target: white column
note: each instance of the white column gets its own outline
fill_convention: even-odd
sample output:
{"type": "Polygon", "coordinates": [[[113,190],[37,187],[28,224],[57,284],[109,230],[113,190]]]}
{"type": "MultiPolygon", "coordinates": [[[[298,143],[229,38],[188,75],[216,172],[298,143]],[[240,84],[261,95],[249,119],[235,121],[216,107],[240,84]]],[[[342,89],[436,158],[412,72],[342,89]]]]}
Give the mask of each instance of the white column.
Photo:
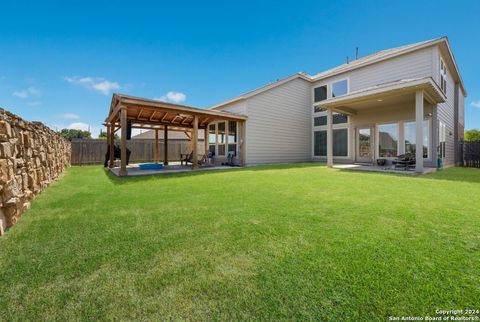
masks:
{"type": "Polygon", "coordinates": [[[333,125],[332,127],[333,121],[332,111],[331,109],[327,109],[327,166],[332,168],[333,164],[333,125]]]}
{"type": "Polygon", "coordinates": [[[421,173],[423,172],[423,130],[424,108],[424,95],[422,90],[416,92],[415,99],[415,109],[416,131],[416,166],[415,168],[416,172],[421,173]]]}

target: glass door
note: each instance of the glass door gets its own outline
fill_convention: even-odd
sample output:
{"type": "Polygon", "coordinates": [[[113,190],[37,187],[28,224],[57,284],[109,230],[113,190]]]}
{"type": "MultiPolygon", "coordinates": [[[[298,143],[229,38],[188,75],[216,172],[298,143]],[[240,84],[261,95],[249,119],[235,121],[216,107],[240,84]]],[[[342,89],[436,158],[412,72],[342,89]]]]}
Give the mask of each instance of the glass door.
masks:
{"type": "Polygon", "coordinates": [[[356,141],[357,145],[356,154],[356,162],[367,163],[373,163],[373,132],[372,128],[368,127],[362,128],[357,128],[357,137],[356,141]]]}

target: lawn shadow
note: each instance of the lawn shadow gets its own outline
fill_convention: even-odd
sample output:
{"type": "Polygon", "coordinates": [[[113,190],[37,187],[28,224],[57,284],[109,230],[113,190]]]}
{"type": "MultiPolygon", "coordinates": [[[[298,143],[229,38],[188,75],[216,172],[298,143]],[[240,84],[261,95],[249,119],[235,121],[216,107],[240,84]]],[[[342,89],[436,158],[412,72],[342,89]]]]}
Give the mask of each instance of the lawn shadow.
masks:
{"type": "Polygon", "coordinates": [[[110,181],[115,184],[120,185],[133,182],[138,182],[155,179],[155,180],[160,179],[200,176],[219,173],[231,172],[254,171],[267,171],[285,169],[319,167],[324,167],[324,164],[312,162],[313,163],[300,163],[278,164],[259,165],[247,167],[236,167],[221,169],[193,171],[174,173],[158,173],[132,176],[120,177],[114,174],[108,169],[104,170],[105,174],[110,181]]]}

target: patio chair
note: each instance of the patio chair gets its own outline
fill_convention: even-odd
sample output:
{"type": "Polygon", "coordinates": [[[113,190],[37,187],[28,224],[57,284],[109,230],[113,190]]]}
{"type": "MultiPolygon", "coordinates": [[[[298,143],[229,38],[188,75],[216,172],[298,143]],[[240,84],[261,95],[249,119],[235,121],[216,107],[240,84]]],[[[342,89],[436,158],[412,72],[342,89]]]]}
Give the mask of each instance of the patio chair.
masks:
{"type": "Polygon", "coordinates": [[[392,162],[394,166],[395,169],[398,169],[409,170],[414,168],[416,163],[415,154],[411,153],[405,153],[407,154],[400,155],[393,161],[392,162]]]}
{"type": "Polygon", "coordinates": [[[185,161],[185,165],[188,165],[188,163],[192,163],[193,156],[193,152],[189,152],[191,153],[184,154],[180,154],[181,164],[182,166],[185,161]]]}

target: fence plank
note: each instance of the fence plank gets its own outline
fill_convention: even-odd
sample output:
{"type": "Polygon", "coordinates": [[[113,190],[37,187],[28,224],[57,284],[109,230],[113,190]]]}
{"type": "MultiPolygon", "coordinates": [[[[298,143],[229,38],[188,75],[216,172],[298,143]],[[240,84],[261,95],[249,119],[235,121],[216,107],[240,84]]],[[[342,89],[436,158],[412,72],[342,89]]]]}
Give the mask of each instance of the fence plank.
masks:
{"type": "Polygon", "coordinates": [[[467,167],[471,167],[480,168],[480,142],[461,142],[460,145],[463,152],[461,155],[463,155],[463,166],[467,167]]]}
{"type": "MultiPolygon", "coordinates": [[[[98,164],[104,162],[105,156],[107,149],[107,140],[101,139],[74,139],[72,142],[72,146],[71,165],[77,165],[98,164]]],[[[135,139],[127,141],[127,148],[131,151],[130,162],[132,163],[147,162],[153,162],[153,151],[155,140],[151,139],[135,139]]],[[[180,161],[180,153],[189,153],[191,149],[190,141],[186,140],[174,140],[170,139],[168,143],[168,147],[169,153],[168,157],[169,161],[180,161]]],[[[159,155],[163,157],[164,145],[162,139],[159,143],[159,155]]],[[[198,152],[203,153],[204,147],[203,140],[198,145],[198,152]]],[[[116,145],[121,143],[119,141],[115,141],[116,145]]]]}

